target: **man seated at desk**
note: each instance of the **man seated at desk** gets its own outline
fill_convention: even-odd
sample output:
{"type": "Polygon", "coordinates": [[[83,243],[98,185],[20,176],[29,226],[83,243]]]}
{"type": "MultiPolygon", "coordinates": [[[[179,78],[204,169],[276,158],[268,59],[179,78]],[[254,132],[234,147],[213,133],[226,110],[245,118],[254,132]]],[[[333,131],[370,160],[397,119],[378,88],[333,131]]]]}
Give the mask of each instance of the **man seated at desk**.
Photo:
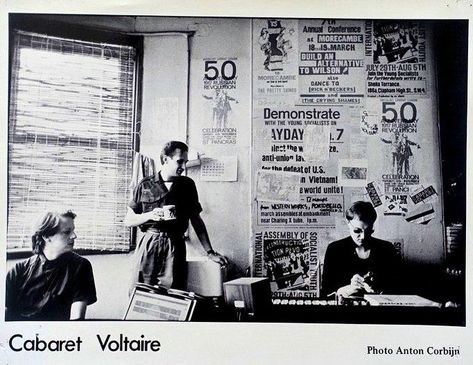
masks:
{"type": "Polygon", "coordinates": [[[35,254],[29,258],[16,264],[8,273],[6,279],[6,320],[73,320],[85,318],[87,305],[95,303],[97,299],[92,267],[88,260],[72,252],[76,236],[74,223],[75,213],[68,211],[62,213],[48,212],[43,215],[36,225],[34,234],[32,236],[32,249],[35,254]]]}
{"type": "Polygon", "coordinates": [[[398,259],[393,245],[389,242],[372,237],[374,223],[377,217],[377,213],[371,203],[357,200],[346,212],[346,219],[350,232],[350,236],[329,244],[325,255],[322,280],[322,295],[327,297],[334,294],[345,297],[367,293],[393,292],[397,273],[398,259]]]}

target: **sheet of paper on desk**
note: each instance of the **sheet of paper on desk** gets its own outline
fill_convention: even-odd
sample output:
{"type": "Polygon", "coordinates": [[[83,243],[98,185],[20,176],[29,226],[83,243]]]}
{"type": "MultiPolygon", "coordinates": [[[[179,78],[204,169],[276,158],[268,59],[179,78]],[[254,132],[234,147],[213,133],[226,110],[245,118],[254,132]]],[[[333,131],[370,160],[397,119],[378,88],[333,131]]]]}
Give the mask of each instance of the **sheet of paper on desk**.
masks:
{"type": "Polygon", "coordinates": [[[201,181],[237,181],[237,156],[222,156],[217,159],[214,158],[210,159],[204,159],[202,163],[201,170],[201,181]]]}
{"type": "Polygon", "coordinates": [[[424,307],[440,307],[440,303],[435,302],[417,295],[395,295],[373,294],[365,294],[364,298],[370,305],[377,306],[401,306],[424,307]]]}

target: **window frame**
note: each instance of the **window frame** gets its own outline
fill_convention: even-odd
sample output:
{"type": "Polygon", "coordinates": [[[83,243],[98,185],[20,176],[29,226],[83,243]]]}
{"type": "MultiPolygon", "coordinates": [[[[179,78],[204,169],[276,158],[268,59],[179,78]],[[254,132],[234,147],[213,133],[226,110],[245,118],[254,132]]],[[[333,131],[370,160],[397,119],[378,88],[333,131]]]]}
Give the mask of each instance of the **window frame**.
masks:
{"type": "MultiPolygon", "coordinates": [[[[136,51],[135,72],[133,86],[134,88],[132,132],[133,137],[132,142],[132,146],[133,150],[139,152],[140,148],[141,117],[142,103],[143,57],[143,44],[144,40],[143,36],[137,35],[130,35],[121,31],[81,25],[54,20],[45,21],[41,18],[41,14],[19,14],[11,13],[9,16],[9,37],[8,80],[8,115],[10,115],[10,111],[12,72],[14,52],[14,30],[43,34],[48,36],[88,42],[103,43],[107,43],[134,47],[136,51]]],[[[78,254],[85,255],[114,254],[127,254],[134,249],[134,245],[136,240],[136,229],[131,229],[129,247],[128,251],[101,250],[85,249],[74,249],[78,254]]],[[[32,253],[30,249],[24,248],[21,248],[12,250],[6,249],[7,259],[16,259],[29,257],[32,253]]],[[[7,186],[10,186],[9,175],[7,172],[7,186]]],[[[10,137],[8,132],[7,139],[7,146],[10,142],[10,137]]],[[[7,161],[11,158],[7,149],[7,161]]],[[[6,214],[6,222],[8,222],[8,208],[6,214]]],[[[123,202],[123,209],[126,209],[126,202],[123,202]]],[[[7,194],[7,205],[10,197],[7,194]]],[[[9,166],[7,162],[7,170],[9,171],[9,166]]]]}

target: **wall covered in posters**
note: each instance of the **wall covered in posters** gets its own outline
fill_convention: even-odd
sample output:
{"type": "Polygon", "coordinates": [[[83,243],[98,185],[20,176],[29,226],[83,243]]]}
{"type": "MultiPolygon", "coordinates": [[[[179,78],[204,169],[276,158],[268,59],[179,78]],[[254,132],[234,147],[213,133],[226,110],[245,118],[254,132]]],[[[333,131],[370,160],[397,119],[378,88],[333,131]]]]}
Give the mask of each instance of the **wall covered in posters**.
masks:
{"type": "MultiPolygon", "coordinates": [[[[439,264],[443,257],[442,216],[437,106],[430,29],[427,23],[415,21],[324,20],[320,19],[247,19],[189,18],[162,20],[143,19],[139,24],[142,31],[197,29],[190,43],[189,95],[175,85],[178,80],[187,81],[186,64],[176,65],[178,51],[187,57],[187,51],[168,37],[148,37],[147,43],[142,124],[142,149],[157,159],[162,139],[187,137],[194,159],[198,151],[203,164],[198,168],[189,168],[188,173],[196,182],[203,207],[203,214],[214,248],[228,257],[241,276],[250,264],[253,275],[270,277],[274,297],[315,297],[318,293],[320,280],[318,276],[328,243],[349,235],[343,213],[352,202],[359,199],[371,201],[378,213],[374,236],[393,242],[405,261],[415,263],[439,264]],[[237,161],[236,181],[202,177],[202,172],[224,164],[225,160],[237,161]],[[173,57],[156,57],[165,41],[173,57]]],[[[202,254],[198,245],[190,249],[189,254],[202,254]]]]}
{"type": "Polygon", "coordinates": [[[372,201],[378,215],[374,236],[396,243],[396,250],[408,262],[416,264],[439,264],[443,256],[443,214],[441,202],[441,184],[435,83],[433,77],[434,64],[428,25],[418,21],[324,20],[254,19],[252,34],[253,59],[252,218],[252,267],[254,275],[269,277],[274,298],[309,298],[319,296],[321,266],[327,245],[332,241],[348,236],[344,212],[355,200],[372,201]]]}

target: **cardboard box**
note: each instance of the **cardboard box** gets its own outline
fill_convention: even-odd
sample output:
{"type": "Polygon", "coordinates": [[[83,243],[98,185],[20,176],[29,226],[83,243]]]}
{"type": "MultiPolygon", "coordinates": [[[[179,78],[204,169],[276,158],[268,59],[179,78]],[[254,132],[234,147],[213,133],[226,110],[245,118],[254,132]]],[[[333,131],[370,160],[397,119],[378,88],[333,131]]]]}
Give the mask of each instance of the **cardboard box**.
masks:
{"type": "Polygon", "coordinates": [[[237,311],[241,311],[245,314],[251,316],[257,316],[262,314],[269,308],[271,301],[271,292],[268,278],[244,277],[223,283],[225,302],[230,306],[236,308],[237,311]]]}

